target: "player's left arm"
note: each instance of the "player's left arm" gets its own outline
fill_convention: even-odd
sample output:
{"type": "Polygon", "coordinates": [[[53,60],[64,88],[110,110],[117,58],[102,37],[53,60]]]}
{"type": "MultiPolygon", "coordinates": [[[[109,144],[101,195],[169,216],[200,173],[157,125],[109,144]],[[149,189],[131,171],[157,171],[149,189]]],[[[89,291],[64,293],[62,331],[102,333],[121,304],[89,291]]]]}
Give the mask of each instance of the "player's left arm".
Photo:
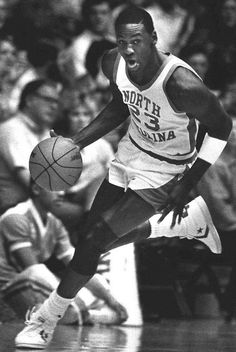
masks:
{"type": "Polygon", "coordinates": [[[174,210],[172,226],[176,223],[177,216],[180,223],[184,205],[186,204],[189,193],[195,186],[207,170],[218,158],[225,146],[229,137],[232,127],[232,120],[224,110],[220,103],[213,93],[206,87],[202,81],[189,70],[181,67],[175,71],[167,83],[166,89],[168,97],[178,111],[186,112],[189,117],[197,119],[202,124],[206,127],[207,133],[196,160],[190,169],[176,185],[171,192],[164,207],[163,217],[160,219],[161,221],[170,210],[174,210]]]}

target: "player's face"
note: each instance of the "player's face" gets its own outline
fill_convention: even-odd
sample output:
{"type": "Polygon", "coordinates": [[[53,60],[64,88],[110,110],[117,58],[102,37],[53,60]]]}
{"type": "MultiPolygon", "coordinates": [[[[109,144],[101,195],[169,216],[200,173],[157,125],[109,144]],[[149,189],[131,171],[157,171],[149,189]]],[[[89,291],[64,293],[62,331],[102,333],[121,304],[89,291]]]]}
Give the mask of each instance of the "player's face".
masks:
{"type": "Polygon", "coordinates": [[[118,49],[123,58],[125,59],[128,70],[130,72],[144,71],[154,60],[152,60],[154,54],[154,50],[156,41],[155,31],[151,34],[147,32],[147,31],[142,23],[137,24],[126,24],[120,25],[117,29],[116,33],[118,49]]]}

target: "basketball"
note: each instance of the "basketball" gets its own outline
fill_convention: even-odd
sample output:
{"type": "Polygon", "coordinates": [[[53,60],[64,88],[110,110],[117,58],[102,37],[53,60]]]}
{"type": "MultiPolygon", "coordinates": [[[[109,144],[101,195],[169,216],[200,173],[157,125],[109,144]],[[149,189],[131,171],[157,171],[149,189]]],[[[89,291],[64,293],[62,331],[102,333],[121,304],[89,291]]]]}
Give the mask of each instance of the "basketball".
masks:
{"type": "Polygon", "coordinates": [[[67,189],[74,185],[79,178],[83,168],[82,160],[79,148],[69,139],[58,136],[56,137],[48,138],[38,143],[31,153],[29,161],[29,168],[32,179],[40,186],[49,191],[62,191],[67,189]]]}

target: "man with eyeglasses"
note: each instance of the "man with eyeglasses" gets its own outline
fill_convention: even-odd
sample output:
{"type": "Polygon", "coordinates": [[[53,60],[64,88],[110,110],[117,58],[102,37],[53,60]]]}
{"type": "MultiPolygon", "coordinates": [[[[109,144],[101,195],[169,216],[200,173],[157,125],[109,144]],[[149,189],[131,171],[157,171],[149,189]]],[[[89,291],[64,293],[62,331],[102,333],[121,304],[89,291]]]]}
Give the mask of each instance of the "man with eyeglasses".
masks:
{"type": "Polygon", "coordinates": [[[49,137],[49,131],[52,127],[57,117],[59,93],[57,86],[53,83],[42,79],[31,81],[26,85],[22,92],[19,107],[19,111],[11,118],[0,125],[0,215],[9,208],[27,199],[29,195],[29,188],[30,176],[28,168],[28,163],[30,154],[35,145],[44,139],[49,137]]]}

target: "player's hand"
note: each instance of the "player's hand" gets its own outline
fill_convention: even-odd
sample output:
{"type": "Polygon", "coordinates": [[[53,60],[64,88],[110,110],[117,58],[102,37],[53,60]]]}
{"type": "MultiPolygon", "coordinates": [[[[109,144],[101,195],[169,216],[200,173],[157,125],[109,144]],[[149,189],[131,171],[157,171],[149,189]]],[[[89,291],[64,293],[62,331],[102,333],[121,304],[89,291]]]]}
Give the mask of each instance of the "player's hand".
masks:
{"type": "Polygon", "coordinates": [[[60,136],[52,129],[50,131],[50,136],[53,137],[58,137],[66,139],[74,144],[75,144],[74,140],[71,138],[60,136]]]}
{"type": "Polygon", "coordinates": [[[53,137],[57,137],[58,135],[52,128],[50,131],[50,136],[53,137]]]}
{"type": "Polygon", "coordinates": [[[117,323],[117,324],[121,324],[122,323],[128,319],[128,314],[126,308],[122,305],[116,300],[114,298],[110,301],[106,303],[108,303],[110,308],[114,310],[118,314],[119,320],[117,323]]]}
{"type": "Polygon", "coordinates": [[[184,176],[182,179],[175,184],[173,188],[170,192],[165,203],[164,204],[160,209],[162,213],[161,217],[160,217],[158,223],[162,222],[165,217],[172,211],[173,211],[173,215],[172,220],[170,227],[171,228],[175,227],[176,221],[180,223],[184,213],[186,202],[187,204],[189,193],[192,187],[185,181],[184,176]]]}

